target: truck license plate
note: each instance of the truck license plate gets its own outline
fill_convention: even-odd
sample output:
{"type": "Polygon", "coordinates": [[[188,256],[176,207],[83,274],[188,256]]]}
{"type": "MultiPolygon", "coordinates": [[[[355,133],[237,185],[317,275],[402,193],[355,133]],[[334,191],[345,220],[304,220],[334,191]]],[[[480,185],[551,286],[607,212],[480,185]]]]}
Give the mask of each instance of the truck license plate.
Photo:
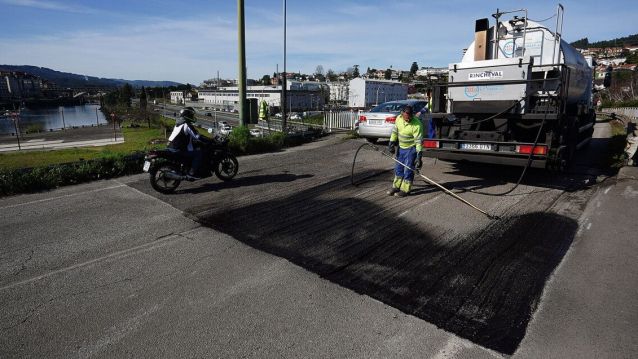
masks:
{"type": "Polygon", "coordinates": [[[148,172],[149,168],[150,168],[151,162],[149,161],[145,161],[143,168],[143,169],[144,172],[148,172]]]}
{"type": "Polygon", "coordinates": [[[491,151],[492,149],[492,145],[490,144],[467,143],[462,143],[461,145],[461,149],[466,150],[474,150],[491,151]]]}

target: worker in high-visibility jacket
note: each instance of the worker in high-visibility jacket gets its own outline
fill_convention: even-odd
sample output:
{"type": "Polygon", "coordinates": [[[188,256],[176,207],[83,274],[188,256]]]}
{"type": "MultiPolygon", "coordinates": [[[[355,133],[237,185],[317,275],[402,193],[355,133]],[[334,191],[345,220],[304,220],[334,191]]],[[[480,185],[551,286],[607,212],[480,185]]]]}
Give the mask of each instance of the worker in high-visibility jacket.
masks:
{"type": "Polygon", "coordinates": [[[426,129],[426,138],[436,138],[436,126],[430,114],[432,113],[432,93],[430,88],[426,92],[428,100],[427,104],[421,109],[417,112],[416,116],[420,118],[426,129]]]}
{"type": "Polygon", "coordinates": [[[268,105],[266,101],[262,99],[262,100],[260,103],[258,116],[260,120],[268,120],[269,114],[269,110],[268,105]]]}
{"type": "MultiPolygon", "coordinates": [[[[406,106],[401,113],[396,119],[392,131],[388,147],[389,153],[394,153],[394,148],[398,142],[399,149],[397,156],[398,161],[412,168],[420,167],[422,152],[423,130],[423,126],[419,118],[413,115],[413,110],[411,106],[406,106]]],[[[395,167],[395,175],[392,187],[386,194],[400,197],[404,197],[408,195],[411,189],[414,176],[414,172],[400,164],[398,162],[395,167]]]]}

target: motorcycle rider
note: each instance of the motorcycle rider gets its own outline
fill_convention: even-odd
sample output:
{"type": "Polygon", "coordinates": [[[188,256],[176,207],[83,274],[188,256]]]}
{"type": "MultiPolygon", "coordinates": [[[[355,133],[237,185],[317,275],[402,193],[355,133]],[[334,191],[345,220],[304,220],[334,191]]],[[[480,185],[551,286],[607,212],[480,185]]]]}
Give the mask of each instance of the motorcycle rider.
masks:
{"type": "Polygon", "coordinates": [[[187,180],[193,180],[201,178],[199,173],[203,158],[203,152],[195,146],[200,143],[208,143],[207,138],[199,134],[192,124],[195,122],[195,111],[193,107],[184,107],[180,112],[179,117],[176,121],[175,126],[169,138],[168,148],[178,153],[181,158],[186,162],[192,164],[187,175],[187,180]]]}

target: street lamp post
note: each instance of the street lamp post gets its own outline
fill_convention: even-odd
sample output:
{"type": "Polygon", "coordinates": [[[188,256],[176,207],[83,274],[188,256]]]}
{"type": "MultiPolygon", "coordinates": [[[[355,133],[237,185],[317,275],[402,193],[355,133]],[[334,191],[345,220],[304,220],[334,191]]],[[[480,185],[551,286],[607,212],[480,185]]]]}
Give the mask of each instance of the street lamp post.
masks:
{"type": "Polygon", "coordinates": [[[16,137],[19,151],[20,149],[21,151],[20,136],[19,128],[18,124],[19,118],[19,113],[14,112],[10,114],[12,115],[14,126],[16,133],[16,137]]]}
{"type": "Polygon", "coordinates": [[[116,129],[115,120],[115,114],[113,113],[111,113],[111,118],[113,123],[114,137],[114,142],[117,141],[116,129]]]}
{"type": "Polygon", "coordinates": [[[63,125],[63,130],[65,130],[65,122],[64,113],[64,109],[62,106],[61,113],[63,125]]]}

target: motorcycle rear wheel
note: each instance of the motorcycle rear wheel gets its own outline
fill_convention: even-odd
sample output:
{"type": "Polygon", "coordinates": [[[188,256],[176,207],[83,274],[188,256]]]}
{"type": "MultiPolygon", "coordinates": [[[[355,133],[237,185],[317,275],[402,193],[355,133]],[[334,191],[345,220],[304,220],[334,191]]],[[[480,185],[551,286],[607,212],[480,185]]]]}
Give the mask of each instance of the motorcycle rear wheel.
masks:
{"type": "Polygon", "coordinates": [[[174,165],[168,164],[162,164],[164,165],[155,166],[150,169],[149,174],[151,186],[157,191],[161,193],[168,194],[173,193],[177,188],[182,181],[165,177],[167,172],[171,172],[178,173],[178,169],[174,165]]]}
{"type": "Polygon", "coordinates": [[[228,153],[216,164],[214,171],[218,178],[224,181],[229,181],[233,179],[238,172],[238,161],[232,154],[228,153]]]}

